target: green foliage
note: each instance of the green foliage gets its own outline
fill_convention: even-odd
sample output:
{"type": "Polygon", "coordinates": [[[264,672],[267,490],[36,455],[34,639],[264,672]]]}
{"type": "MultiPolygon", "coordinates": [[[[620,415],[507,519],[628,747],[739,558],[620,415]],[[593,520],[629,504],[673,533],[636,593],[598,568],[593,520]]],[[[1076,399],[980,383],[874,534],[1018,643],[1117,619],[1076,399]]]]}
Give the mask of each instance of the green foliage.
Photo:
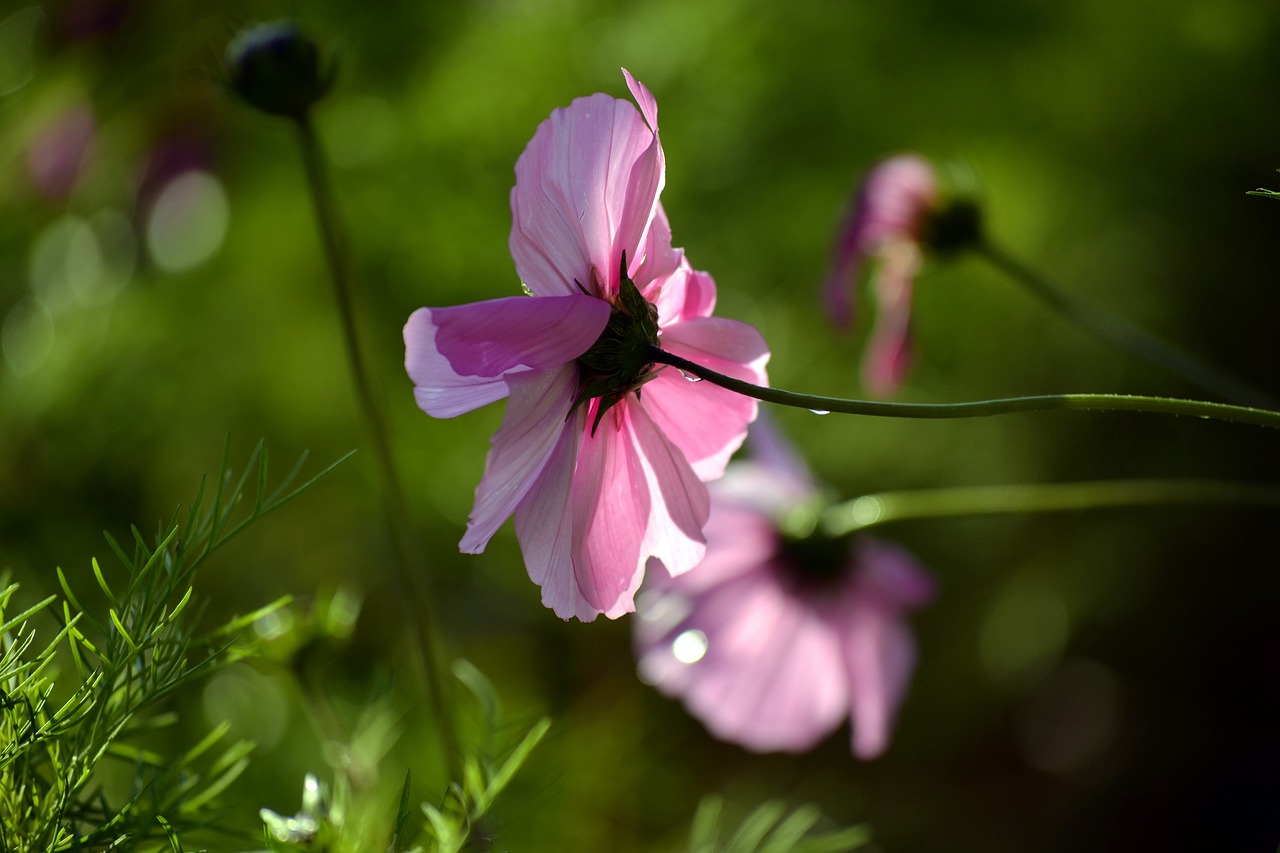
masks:
{"type": "Polygon", "coordinates": [[[785,805],[777,801],[765,802],[751,812],[726,843],[721,843],[718,838],[722,804],[718,797],[707,797],[700,803],[690,835],[689,853],[842,853],[861,848],[871,840],[871,829],[863,824],[823,833],[812,832],[821,819],[821,812],[814,806],[800,806],[788,814],[785,805]]]}
{"type": "MultiPolygon", "coordinates": [[[[541,718],[503,759],[491,759],[502,721],[496,690],[478,669],[463,659],[454,663],[454,674],[468,687],[476,701],[466,718],[477,721],[478,735],[467,748],[463,760],[463,780],[450,783],[439,806],[423,802],[420,810],[426,821],[415,821],[409,772],[405,777],[394,812],[388,808],[383,790],[363,784],[351,768],[360,762],[348,762],[336,767],[334,789],[331,796],[312,774],[305,777],[302,809],[291,818],[262,808],[266,845],[277,853],[306,850],[314,853],[351,853],[374,849],[400,853],[457,853],[473,842],[494,804],[550,728],[550,720],[541,718]]],[[[362,753],[367,757],[385,755],[394,739],[385,708],[374,705],[352,741],[365,741],[363,750],[343,750],[344,754],[362,753]]]]}
{"type": "Polygon", "coordinates": [[[214,669],[253,653],[253,644],[238,636],[244,628],[287,603],[285,598],[207,631],[198,630],[203,606],[194,600],[191,584],[196,569],[221,546],[252,523],[293,498],[334,467],[290,490],[305,455],[274,491],[267,493],[267,454],[260,443],[238,480],[232,478],[224,448],[221,470],[208,502],[204,482],[182,521],[179,509],[150,545],[135,527],[130,549],[107,533],[108,546],[124,572],[122,578],[91,561],[100,599],[86,607],[61,569],[57,572],[64,596],[51,596],[11,616],[7,614],[19,586],[7,583],[0,592],[0,849],[11,851],[182,850],[180,836],[215,819],[217,799],[246,768],[252,744],[227,739],[228,725],[217,726],[175,753],[162,754],[155,747],[163,730],[177,722],[177,714],[160,710],[161,701],[214,669]],[[48,643],[36,643],[38,619],[49,613],[62,624],[48,643]]]}

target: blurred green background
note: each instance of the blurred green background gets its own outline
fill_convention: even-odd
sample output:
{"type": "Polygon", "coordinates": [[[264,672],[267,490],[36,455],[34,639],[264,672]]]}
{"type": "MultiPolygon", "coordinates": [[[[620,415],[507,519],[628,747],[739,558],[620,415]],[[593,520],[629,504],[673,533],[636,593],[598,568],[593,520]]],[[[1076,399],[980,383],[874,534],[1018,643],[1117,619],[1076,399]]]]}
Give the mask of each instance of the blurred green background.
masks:
{"type": "MultiPolygon", "coordinates": [[[[755,756],[723,743],[635,678],[627,621],[563,624],[541,606],[507,527],[478,558],[456,552],[500,406],[443,422],[418,412],[402,369],[401,325],[413,309],[515,294],[519,286],[506,247],[513,162],[548,111],[597,90],[625,97],[621,65],[655,91],[669,166],[665,202],[677,243],[718,281],[720,314],[756,323],[772,345],[771,380],[780,387],[854,396],[868,311],[854,336],[831,333],[816,301],[836,225],[859,174],[883,155],[918,150],[980,188],[993,237],[1076,292],[1275,392],[1280,205],[1243,192],[1279,182],[1280,7],[1255,0],[808,2],[731,0],[223,3],[69,0],[3,8],[0,24],[0,560],[32,597],[55,591],[54,566],[90,585],[89,557],[106,553],[99,531],[153,530],[213,472],[228,434],[235,463],[264,437],[280,472],[306,448],[316,469],[355,447],[361,452],[315,489],[232,544],[198,579],[215,616],[247,611],[289,592],[307,601],[344,588],[365,603],[352,637],[309,651],[308,670],[332,696],[335,730],[353,730],[361,705],[408,672],[374,460],[351,386],[333,301],[289,128],[231,101],[220,85],[222,47],[241,25],[291,14],[342,58],[338,85],[317,112],[354,258],[364,332],[453,654],[466,655],[498,685],[515,739],[543,712],[557,724],[494,818],[502,849],[639,851],[677,848],[700,795],[720,791],[739,812],[768,797],[816,803],[836,822],[870,821],[882,850],[1273,850],[1280,835],[1280,694],[1275,690],[1280,555],[1272,512],[1210,509],[1143,510],[903,523],[878,534],[909,545],[941,580],[941,598],[916,618],[921,662],[889,754],[868,765],[851,759],[844,730],[808,756],[755,756]]],[[[785,411],[776,416],[823,478],[845,496],[893,488],[1117,477],[1203,476],[1277,482],[1277,436],[1261,429],[1136,415],[1061,414],[950,422],[872,421],[785,411]]],[[[1104,348],[974,258],[927,265],[916,298],[918,366],[902,398],[936,402],[1063,390],[1193,394],[1195,390],[1104,348]]],[[[259,806],[294,812],[303,774],[340,759],[281,663],[233,667],[180,704],[193,732],[225,717],[261,748],[229,802],[231,822],[255,833],[259,806]]],[[[417,686],[401,683],[392,706],[403,738],[377,769],[393,791],[411,765],[420,799],[436,798],[441,771],[417,686]]]]}

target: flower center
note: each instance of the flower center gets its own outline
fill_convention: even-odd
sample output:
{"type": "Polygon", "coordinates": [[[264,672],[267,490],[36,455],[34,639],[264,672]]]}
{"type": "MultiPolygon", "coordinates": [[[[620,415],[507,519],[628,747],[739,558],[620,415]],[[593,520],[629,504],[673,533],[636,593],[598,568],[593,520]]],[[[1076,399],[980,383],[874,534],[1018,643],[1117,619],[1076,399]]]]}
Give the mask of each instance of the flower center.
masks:
{"type": "Polygon", "coordinates": [[[650,349],[659,345],[656,306],[645,300],[627,273],[625,252],[621,262],[619,294],[612,302],[613,310],[605,328],[595,343],[577,359],[579,370],[579,386],[574,406],[599,399],[592,427],[593,434],[607,411],[634,391],[638,394],[641,386],[655,375],[650,349]]]}
{"type": "Polygon", "coordinates": [[[832,537],[817,530],[805,536],[791,536],[782,534],[774,563],[784,582],[797,591],[819,591],[832,590],[839,585],[852,559],[848,536],[832,537]]]}

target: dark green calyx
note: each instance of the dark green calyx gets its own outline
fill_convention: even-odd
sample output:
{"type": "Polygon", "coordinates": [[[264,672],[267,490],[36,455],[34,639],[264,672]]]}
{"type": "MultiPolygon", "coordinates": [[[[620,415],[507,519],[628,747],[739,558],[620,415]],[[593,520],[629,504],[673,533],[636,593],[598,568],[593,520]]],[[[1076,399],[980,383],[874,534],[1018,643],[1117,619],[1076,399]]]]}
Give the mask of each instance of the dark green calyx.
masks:
{"type": "Polygon", "coordinates": [[[638,397],[640,387],[654,375],[651,350],[659,345],[656,307],[645,299],[627,273],[625,252],[621,262],[619,293],[611,302],[613,309],[605,328],[595,343],[579,359],[579,387],[574,406],[599,398],[599,402],[592,427],[592,435],[606,412],[634,391],[638,397]]]}
{"type": "Polygon", "coordinates": [[[302,120],[313,105],[328,93],[334,81],[335,71],[333,62],[322,62],[320,50],[316,43],[302,35],[295,23],[286,20],[258,24],[243,29],[229,42],[224,56],[229,86],[246,103],[268,114],[302,120]]]}
{"type": "Polygon", "coordinates": [[[931,214],[928,220],[922,242],[929,248],[941,254],[953,253],[980,245],[983,239],[981,211],[977,203],[970,199],[955,199],[931,214]]]}
{"type": "Polygon", "coordinates": [[[804,536],[782,535],[775,566],[783,576],[782,580],[796,590],[815,591],[834,589],[843,579],[851,561],[850,541],[848,536],[833,537],[818,530],[804,536]]]}

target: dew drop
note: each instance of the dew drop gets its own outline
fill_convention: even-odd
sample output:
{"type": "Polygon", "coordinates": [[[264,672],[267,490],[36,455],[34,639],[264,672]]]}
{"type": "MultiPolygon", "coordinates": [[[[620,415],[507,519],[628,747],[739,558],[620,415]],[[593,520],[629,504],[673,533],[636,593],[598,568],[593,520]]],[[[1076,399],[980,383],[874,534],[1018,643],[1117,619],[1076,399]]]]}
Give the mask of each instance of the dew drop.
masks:
{"type": "Polygon", "coordinates": [[[703,381],[703,378],[686,372],[682,370],[680,373],[687,381],[692,382],[699,382],[703,381]]]}
{"type": "Polygon", "coordinates": [[[812,409],[808,409],[812,414],[819,415],[825,415],[830,414],[830,410],[812,409]]]}

